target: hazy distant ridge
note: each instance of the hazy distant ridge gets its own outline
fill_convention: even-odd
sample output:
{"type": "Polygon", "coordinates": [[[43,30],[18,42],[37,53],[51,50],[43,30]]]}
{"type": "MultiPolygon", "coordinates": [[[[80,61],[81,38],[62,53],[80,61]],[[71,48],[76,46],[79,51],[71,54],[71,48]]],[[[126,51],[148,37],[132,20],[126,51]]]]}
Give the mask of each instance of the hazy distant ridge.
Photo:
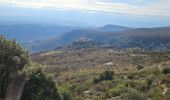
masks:
{"type": "Polygon", "coordinates": [[[101,45],[105,45],[113,47],[122,48],[140,47],[144,48],[163,49],[170,49],[170,27],[165,27],[145,28],[131,28],[122,26],[112,25],[107,25],[100,27],[96,28],[92,27],[86,28],[81,27],[61,26],[50,26],[30,25],[22,25],[2,26],[1,24],[0,29],[0,33],[2,33],[9,38],[16,38],[16,40],[21,42],[20,43],[25,47],[30,49],[34,51],[49,50],[59,47],[65,47],[69,45],[70,46],[78,40],[82,38],[86,38],[96,45],[96,44],[101,45]]]}

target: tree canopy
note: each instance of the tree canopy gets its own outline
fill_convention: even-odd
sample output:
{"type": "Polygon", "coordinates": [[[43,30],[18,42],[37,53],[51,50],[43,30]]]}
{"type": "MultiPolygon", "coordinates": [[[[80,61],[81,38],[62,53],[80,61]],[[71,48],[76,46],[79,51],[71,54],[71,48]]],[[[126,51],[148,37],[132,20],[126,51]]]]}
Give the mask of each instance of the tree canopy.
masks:
{"type": "Polygon", "coordinates": [[[4,37],[1,34],[0,39],[0,99],[3,98],[5,98],[7,89],[10,82],[13,77],[17,77],[17,75],[21,75],[17,73],[20,72],[22,72],[29,80],[27,81],[23,91],[22,100],[64,100],[64,96],[62,96],[62,92],[61,94],[56,84],[48,74],[41,69],[43,68],[38,66],[40,65],[34,64],[33,65],[29,59],[29,56],[28,51],[24,49],[14,40],[9,40],[4,37]]]}

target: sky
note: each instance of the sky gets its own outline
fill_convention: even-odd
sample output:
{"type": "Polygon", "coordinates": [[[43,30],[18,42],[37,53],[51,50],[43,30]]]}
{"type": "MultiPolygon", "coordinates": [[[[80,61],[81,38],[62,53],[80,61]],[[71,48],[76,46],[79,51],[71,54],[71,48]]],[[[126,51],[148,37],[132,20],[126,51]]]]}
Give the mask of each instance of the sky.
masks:
{"type": "Polygon", "coordinates": [[[28,23],[45,24],[67,25],[82,26],[101,26],[106,24],[110,24],[121,25],[132,27],[151,27],[170,26],[170,0],[0,0],[0,24],[28,23]]]}

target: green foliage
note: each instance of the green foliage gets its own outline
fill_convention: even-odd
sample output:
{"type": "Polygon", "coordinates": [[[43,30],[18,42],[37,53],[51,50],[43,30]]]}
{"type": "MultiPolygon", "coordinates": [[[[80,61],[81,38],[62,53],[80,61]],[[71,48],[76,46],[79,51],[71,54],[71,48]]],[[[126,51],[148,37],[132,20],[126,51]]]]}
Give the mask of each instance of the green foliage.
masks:
{"type": "Polygon", "coordinates": [[[106,71],[100,74],[99,77],[94,78],[93,81],[95,84],[99,83],[100,81],[107,80],[112,80],[113,78],[114,72],[109,70],[106,70],[106,71]]]}
{"type": "Polygon", "coordinates": [[[145,95],[142,93],[141,93],[138,91],[132,88],[126,88],[122,94],[121,93],[121,98],[122,96],[123,100],[147,100],[145,95]]]}
{"type": "Polygon", "coordinates": [[[71,100],[67,98],[71,97],[68,95],[70,94],[65,91],[64,90],[60,92],[58,89],[58,87],[54,81],[53,80],[51,76],[46,73],[45,72],[42,68],[37,65],[34,65],[30,63],[29,56],[28,52],[20,47],[19,44],[17,44],[15,40],[11,41],[6,39],[2,36],[0,36],[0,98],[5,98],[5,96],[8,85],[10,82],[11,77],[19,75],[21,75],[17,72],[22,72],[22,74],[25,74],[29,79],[26,83],[23,93],[22,98],[22,100],[71,100]]]}
{"type": "Polygon", "coordinates": [[[131,80],[127,80],[126,82],[125,80],[125,86],[128,87],[134,88],[135,86],[135,82],[131,80]]]}
{"type": "Polygon", "coordinates": [[[140,70],[144,68],[142,65],[137,65],[137,69],[140,70]]]}
{"type": "Polygon", "coordinates": [[[150,89],[148,93],[148,96],[153,100],[162,100],[164,98],[162,94],[162,91],[159,89],[155,87],[151,89],[150,89]]]}
{"type": "Polygon", "coordinates": [[[29,77],[29,81],[27,82],[22,96],[22,100],[62,100],[64,99],[62,95],[58,89],[55,83],[49,75],[42,70],[42,68],[35,65],[31,67],[30,67],[25,70],[27,72],[25,72],[28,76],[29,77]]]}
{"type": "Polygon", "coordinates": [[[163,68],[162,71],[163,74],[170,74],[170,67],[165,67],[167,68],[163,68]]]}
{"type": "Polygon", "coordinates": [[[153,79],[149,78],[147,80],[146,78],[147,88],[149,91],[151,84],[152,86],[153,79]]]}
{"type": "Polygon", "coordinates": [[[138,90],[142,92],[146,92],[148,89],[148,85],[146,81],[147,80],[138,80],[140,81],[136,81],[135,84],[135,88],[138,90]]]}
{"type": "Polygon", "coordinates": [[[120,94],[125,90],[123,89],[127,88],[124,84],[120,84],[116,86],[109,90],[106,94],[107,97],[113,97],[120,96],[120,94]]]}
{"type": "Polygon", "coordinates": [[[64,100],[72,100],[72,92],[71,94],[70,90],[67,90],[69,89],[59,87],[59,89],[62,95],[64,100]]]}
{"type": "Polygon", "coordinates": [[[77,94],[80,94],[88,89],[84,84],[75,84],[70,87],[70,91],[71,91],[77,94]]]}
{"type": "Polygon", "coordinates": [[[100,82],[100,79],[97,77],[96,76],[93,80],[94,83],[96,84],[100,82]]]}
{"type": "Polygon", "coordinates": [[[0,63],[0,98],[5,98],[5,95],[7,87],[9,83],[10,75],[8,71],[6,71],[7,69],[5,68],[8,68],[4,65],[1,65],[0,63]]]}
{"type": "Polygon", "coordinates": [[[164,96],[165,100],[170,100],[170,92],[168,93],[164,96]]]}
{"type": "Polygon", "coordinates": [[[78,95],[79,96],[76,96],[75,95],[74,100],[85,100],[83,97],[78,95]]]}
{"type": "Polygon", "coordinates": [[[97,91],[103,92],[107,92],[109,89],[114,87],[114,85],[113,81],[103,81],[97,84],[95,84],[94,89],[97,91]]]}
{"type": "Polygon", "coordinates": [[[147,92],[149,89],[152,82],[152,80],[148,79],[144,80],[134,80],[136,81],[132,80],[129,80],[124,82],[126,86],[130,88],[134,88],[138,90],[139,91],[143,92],[147,92]]]}
{"type": "Polygon", "coordinates": [[[24,65],[29,63],[30,62],[29,59],[28,51],[25,50],[20,47],[19,44],[17,44],[15,40],[8,40],[2,36],[0,36],[0,47],[1,45],[0,50],[0,61],[1,65],[2,63],[6,65],[10,71],[14,71],[17,70],[16,67],[16,65],[20,66],[21,68],[25,66],[24,65]],[[17,63],[18,62],[20,63],[17,63]]]}
{"type": "Polygon", "coordinates": [[[7,40],[5,37],[1,36],[0,37],[0,98],[4,98],[6,93],[6,90],[10,81],[11,76],[16,74],[13,74],[20,69],[22,69],[25,65],[29,64],[30,60],[29,59],[28,52],[20,47],[19,44],[17,44],[15,40],[7,40]]]}
{"type": "Polygon", "coordinates": [[[135,78],[133,74],[129,74],[128,76],[127,74],[127,78],[131,80],[135,78]]]}

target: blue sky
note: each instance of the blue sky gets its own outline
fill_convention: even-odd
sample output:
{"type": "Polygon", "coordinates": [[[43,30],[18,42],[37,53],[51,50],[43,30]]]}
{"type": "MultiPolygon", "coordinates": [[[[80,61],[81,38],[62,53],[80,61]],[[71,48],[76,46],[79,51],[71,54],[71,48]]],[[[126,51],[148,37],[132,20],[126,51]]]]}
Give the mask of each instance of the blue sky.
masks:
{"type": "Polygon", "coordinates": [[[86,26],[101,26],[107,24],[114,24],[135,27],[147,27],[166,26],[170,26],[170,0],[0,0],[0,23],[2,24],[7,23],[5,24],[16,23],[37,23],[41,24],[44,23],[60,25],[61,24],[65,25],[86,26]]]}

